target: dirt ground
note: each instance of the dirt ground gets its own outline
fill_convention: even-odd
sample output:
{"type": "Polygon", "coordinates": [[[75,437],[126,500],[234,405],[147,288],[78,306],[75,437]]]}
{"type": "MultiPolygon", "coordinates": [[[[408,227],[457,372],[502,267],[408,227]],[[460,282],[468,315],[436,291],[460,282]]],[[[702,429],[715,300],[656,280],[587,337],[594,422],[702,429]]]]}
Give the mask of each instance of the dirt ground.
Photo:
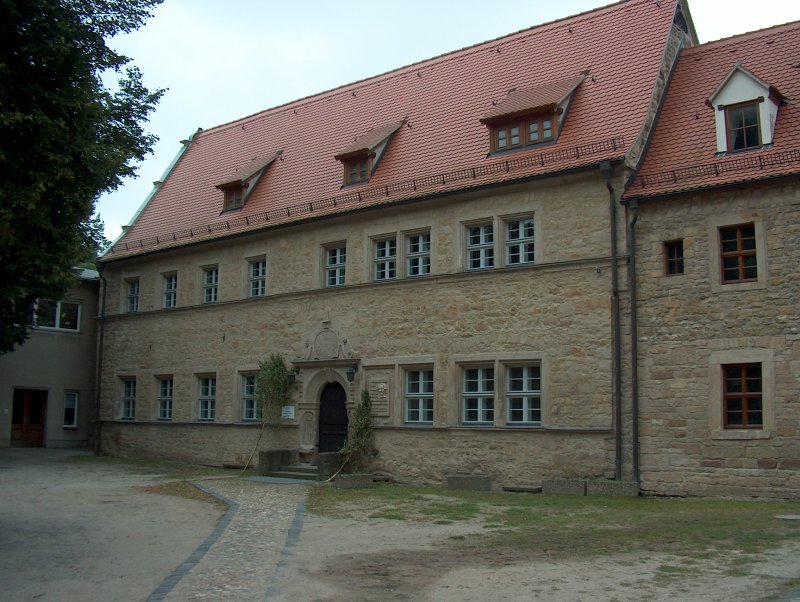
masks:
{"type": "Polygon", "coordinates": [[[204,501],[148,493],[142,488],[162,481],[157,475],[138,474],[126,467],[73,461],[75,450],[0,448],[0,601],[33,600],[127,602],[146,599],[211,533],[224,510],[221,506],[204,501]]]}
{"type": "Polygon", "coordinates": [[[298,544],[281,580],[281,601],[388,601],[392,600],[447,601],[532,600],[563,601],[725,601],[776,600],[800,577],[800,543],[764,554],[744,575],[733,575],[709,561],[699,561],[687,567],[684,562],[668,554],[645,557],[615,556],[587,560],[545,561],[517,556],[480,544],[487,527],[479,522],[418,525],[396,520],[374,519],[363,521],[307,516],[298,544]]]}
{"type": "MultiPolygon", "coordinates": [[[[196,568],[187,573],[165,600],[371,601],[498,601],[502,600],[593,601],[731,601],[776,600],[800,583],[800,540],[748,559],[740,572],[700,556],[689,561],[669,554],[580,556],[581,541],[575,541],[575,558],[552,558],[544,554],[519,553],[490,544],[487,536],[496,526],[477,519],[418,522],[385,518],[335,518],[300,512],[303,527],[293,535],[289,526],[305,490],[291,485],[225,479],[203,481],[240,504],[232,523],[196,568]]],[[[126,465],[72,461],[75,451],[0,449],[0,600],[117,601],[144,600],[208,538],[225,510],[217,503],[165,494],[164,480],[155,474],[144,475],[126,465]]]]}

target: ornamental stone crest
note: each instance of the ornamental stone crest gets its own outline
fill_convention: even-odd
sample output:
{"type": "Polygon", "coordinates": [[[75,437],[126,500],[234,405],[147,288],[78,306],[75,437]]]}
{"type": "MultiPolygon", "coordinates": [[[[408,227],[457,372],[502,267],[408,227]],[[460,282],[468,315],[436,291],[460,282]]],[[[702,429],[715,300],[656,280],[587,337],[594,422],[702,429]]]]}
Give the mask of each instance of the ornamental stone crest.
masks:
{"type": "Polygon", "coordinates": [[[322,322],[322,329],[315,332],[306,340],[304,353],[302,359],[305,360],[323,360],[346,359],[352,358],[353,354],[350,348],[346,337],[342,336],[340,332],[332,329],[329,315],[322,322]]]}

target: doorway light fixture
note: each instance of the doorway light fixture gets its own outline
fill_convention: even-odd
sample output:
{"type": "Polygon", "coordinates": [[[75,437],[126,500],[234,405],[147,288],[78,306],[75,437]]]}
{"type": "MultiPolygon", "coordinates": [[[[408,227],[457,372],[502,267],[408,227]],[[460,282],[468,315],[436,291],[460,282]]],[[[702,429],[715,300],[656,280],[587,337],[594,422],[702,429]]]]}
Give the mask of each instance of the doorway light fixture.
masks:
{"type": "Polygon", "coordinates": [[[354,381],[356,373],[358,372],[358,365],[354,364],[347,369],[346,374],[347,381],[351,383],[354,381]]]}

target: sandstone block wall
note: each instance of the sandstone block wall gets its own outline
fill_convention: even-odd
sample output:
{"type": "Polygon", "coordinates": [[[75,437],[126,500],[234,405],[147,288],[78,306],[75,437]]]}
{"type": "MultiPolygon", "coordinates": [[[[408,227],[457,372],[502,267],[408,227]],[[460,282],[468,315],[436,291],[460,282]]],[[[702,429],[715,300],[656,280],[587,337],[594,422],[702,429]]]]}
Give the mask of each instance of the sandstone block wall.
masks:
{"type": "Polygon", "coordinates": [[[610,254],[607,189],[598,174],[585,174],[506,188],[494,193],[474,193],[345,217],[107,264],[109,308],[103,357],[102,408],[104,449],[112,453],[147,454],[220,463],[239,451],[232,433],[249,432],[241,423],[241,375],[257,370],[258,362],[276,351],[302,367],[292,394],[296,416],[284,422],[296,445],[314,444],[320,390],[327,381],[344,385],[351,412],[364,388],[382,386],[377,423],[378,467],[402,480],[442,482],[446,473],[478,471],[491,477],[496,486],[539,483],[545,476],[608,476],[611,422],[610,254]],[[432,276],[377,284],[371,280],[373,239],[395,233],[401,249],[405,233],[430,228],[432,276]],[[542,427],[507,427],[504,391],[507,366],[542,365],[542,427]],[[463,426],[462,368],[476,365],[496,368],[495,424],[493,428],[463,426]],[[411,368],[434,370],[434,423],[428,427],[407,425],[404,412],[404,373],[411,368]],[[504,220],[531,214],[536,221],[536,264],[525,267],[502,267],[504,220]],[[465,272],[466,225],[479,222],[495,224],[497,268],[480,272],[465,272]],[[338,289],[322,288],[324,247],[338,241],[347,241],[347,285],[338,289]],[[197,421],[198,377],[211,374],[217,378],[216,425],[197,421]],[[246,259],[260,256],[267,258],[267,297],[246,298],[246,259]],[[200,304],[200,267],[212,264],[220,266],[220,302],[210,305],[200,304]],[[174,378],[173,424],[157,422],[157,383],[163,375],[174,378]],[[330,362],[306,359],[322,329],[333,331],[340,347],[330,362]],[[122,378],[137,378],[135,424],[120,419],[122,378]],[[160,310],[162,273],[178,271],[178,308],[160,310]],[[140,312],[125,314],[125,278],[141,279],[140,312]],[[354,383],[346,383],[344,370],[354,362],[359,368],[354,383]]]}
{"type": "Polygon", "coordinates": [[[800,195],[795,184],[767,184],[735,190],[689,195],[643,204],[637,227],[641,399],[642,489],[656,493],[737,496],[800,497],[800,320],[798,316],[800,248],[800,195]],[[754,431],[722,428],[721,364],[761,362],[764,374],[764,428],[754,431]],[[718,227],[752,222],[756,224],[759,277],[756,283],[720,284],[718,227]],[[664,276],[663,241],[684,239],[685,274],[677,276],[664,276]]]}

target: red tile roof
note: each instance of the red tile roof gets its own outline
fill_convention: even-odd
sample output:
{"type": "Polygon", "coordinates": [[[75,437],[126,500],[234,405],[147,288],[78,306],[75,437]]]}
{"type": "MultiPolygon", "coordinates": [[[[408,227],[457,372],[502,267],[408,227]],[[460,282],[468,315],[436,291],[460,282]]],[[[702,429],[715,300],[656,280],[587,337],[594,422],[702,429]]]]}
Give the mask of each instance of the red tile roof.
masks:
{"type": "Polygon", "coordinates": [[[506,98],[498,102],[496,106],[482,117],[481,122],[486,123],[541,109],[549,108],[553,109],[571,95],[584,79],[585,73],[579,76],[553,82],[548,82],[534,88],[510,91],[506,98]]]}
{"type": "Polygon", "coordinates": [[[623,157],[641,131],[678,1],[626,0],[619,3],[528,29],[277,107],[196,134],[176,165],[120,240],[103,258],[107,260],[326,214],[588,166],[603,160],[623,157]],[[512,89],[523,90],[571,78],[588,69],[590,74],[576,91],[557,143],[549,146],[533,146],[502,155],[489,155],[489,132],[479,120],[512,89]],[[395,133],[368,185],[353,191],[342,191],[342,166],[333,157],[358,136],[380,124],[394,123],[402,116],[408,121],[395,133]],[[231,219],[220,215],[224,194],[214,186],[256,156],[268,156],[279,150],[284,154],[263,173],[244,207],[231,219]]]}
{"type": "Polygon", "coordinates": [[[623,198],[641,198],[727,185],[800,173],[800,110],[796,102],[800,97],[800,21],[729,38],[683,50],[673,76],[645,158],[636,177],[630,182],[623,198]],[[773,143],[770,148],[743,151],[717,157],[714,109],[706,103],[737,63],[760,80],[794,101],[780,106],[775,126],[773,143]]]}

